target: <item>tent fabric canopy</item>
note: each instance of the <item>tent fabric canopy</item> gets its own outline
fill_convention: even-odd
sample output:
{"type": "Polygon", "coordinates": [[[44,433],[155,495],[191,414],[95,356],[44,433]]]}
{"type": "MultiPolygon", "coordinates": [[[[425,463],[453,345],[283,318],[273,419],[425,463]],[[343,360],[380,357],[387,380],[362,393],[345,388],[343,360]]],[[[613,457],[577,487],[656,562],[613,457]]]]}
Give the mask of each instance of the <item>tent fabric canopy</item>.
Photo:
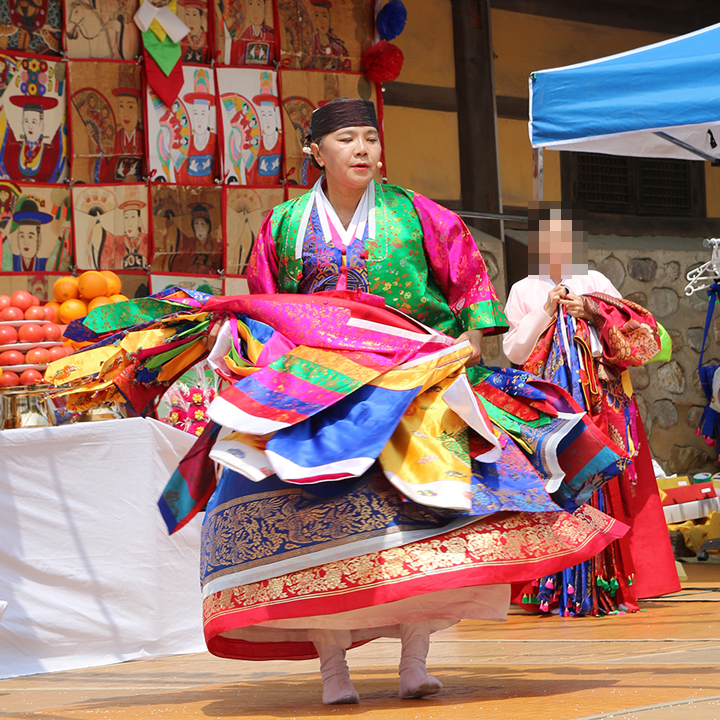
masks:
{"type": "Polygon", "coordinates": [[[530,77],[530,139],[533,147],[540,147],[631,156],[690,159],[720,159],[720,23],[696,32],[623,53],[579,64],[534,72],[530,77]]]}

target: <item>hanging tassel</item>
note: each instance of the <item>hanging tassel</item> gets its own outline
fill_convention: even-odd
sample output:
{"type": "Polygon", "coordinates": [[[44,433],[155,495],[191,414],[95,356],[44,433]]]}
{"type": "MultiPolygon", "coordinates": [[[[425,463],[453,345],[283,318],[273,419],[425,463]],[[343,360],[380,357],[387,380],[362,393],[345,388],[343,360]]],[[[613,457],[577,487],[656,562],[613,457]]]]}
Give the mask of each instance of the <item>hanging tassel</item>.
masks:
{"type": "Polygon", "coordinates": [[[401,50],[396,46],[384,40],[380,40],[379,42],[369,48],[365,53],[363,57],[363,65],[365,69],[365,73],[369,80],[382,83],[396,80],[400,74],[404,61],[404,56],[401,50]]]}
{"type": "Polygon", "coordinates": [[[402,33],[405,27],[407,19],[407,10],[401,0],[390,0],[380,11],[376,18],[376,29],[381,39],[387,41],[394,39],[402,33]]]}

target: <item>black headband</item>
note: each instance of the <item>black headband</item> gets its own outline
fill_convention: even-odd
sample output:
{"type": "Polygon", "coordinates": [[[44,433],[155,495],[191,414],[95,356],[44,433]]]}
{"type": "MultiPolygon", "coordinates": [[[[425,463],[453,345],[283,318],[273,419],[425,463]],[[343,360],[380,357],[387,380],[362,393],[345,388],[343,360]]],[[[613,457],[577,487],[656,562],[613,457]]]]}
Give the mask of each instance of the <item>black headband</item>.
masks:
{"type": "Polygon", "coordinates": [[[349,127],[365,127],[370,126],[378,130],[378,122],[374,104],[370,101],[359,99],[337,98],[313,110],[310,134],[313,142],[332,132],[349,127]]]}

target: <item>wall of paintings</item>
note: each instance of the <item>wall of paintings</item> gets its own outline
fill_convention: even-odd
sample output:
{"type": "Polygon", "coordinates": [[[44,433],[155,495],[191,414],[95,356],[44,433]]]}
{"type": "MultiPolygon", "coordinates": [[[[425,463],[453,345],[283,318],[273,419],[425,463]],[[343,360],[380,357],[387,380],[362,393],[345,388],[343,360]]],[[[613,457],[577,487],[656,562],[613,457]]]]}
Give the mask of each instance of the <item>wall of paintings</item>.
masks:
{"type": "Polygon", "coordinates": [[[172,0],[144,0],[145,9],[135,0],[0,0],[0,294],[23,288],[45,297],[58,274],[110,268],[123,276],[124,293],[137,296],[176,284],[219,294],[245,292],[247,262],[261,224],[272,208],[313,184],[318,175],[301,150],[313,109],[338,96],[359,97],[374,101],[382,121],[381,90],[362,74],[362,55],[374,42],[374,0],[172,0]],[[157,11],[168,7],[190,32],[173,44],[171,23],[157,11]],[[145,31],[135,20],[139,10],[150,10],[145,31]]]}

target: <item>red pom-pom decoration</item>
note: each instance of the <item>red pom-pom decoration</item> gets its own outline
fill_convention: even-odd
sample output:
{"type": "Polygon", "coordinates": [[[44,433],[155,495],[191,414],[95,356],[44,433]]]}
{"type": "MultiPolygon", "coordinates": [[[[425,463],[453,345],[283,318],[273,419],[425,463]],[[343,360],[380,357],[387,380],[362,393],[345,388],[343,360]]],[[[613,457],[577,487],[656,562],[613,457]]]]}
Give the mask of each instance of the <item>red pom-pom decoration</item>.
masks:
{"type": "Polygon", "coordinates": [[[404,60],[404,56],[401,50],[395,45],[381,39],[379,42],[369,48],[365,53],[363,57],[363,62],[366,76],[373,82],[387,82],[396,80],[401,72],[404,60]]]}

